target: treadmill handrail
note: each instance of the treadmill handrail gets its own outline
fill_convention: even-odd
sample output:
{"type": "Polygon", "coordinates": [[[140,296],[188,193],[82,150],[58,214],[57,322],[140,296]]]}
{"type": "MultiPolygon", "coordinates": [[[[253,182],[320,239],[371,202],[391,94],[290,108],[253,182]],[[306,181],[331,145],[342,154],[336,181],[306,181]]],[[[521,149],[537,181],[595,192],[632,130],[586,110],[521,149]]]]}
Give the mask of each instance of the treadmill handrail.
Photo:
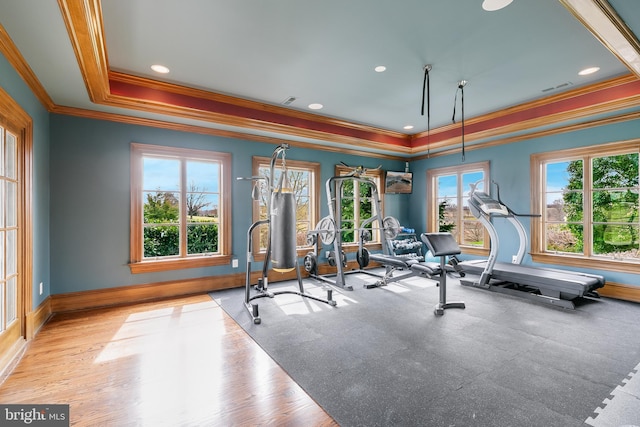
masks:
{"type": "Polygon", "coordinates": [[[499,184],[496,182],[492,180],[491,182],[496,186],[496,191],[497,201],[508,210],[509,213],[515,216],[524,217],[539,217],[543,216],[540,214],[536,214],[530,213],[526,214],[522,214],[514,212],[513,210],[504,203],[502,201],[500,197],[500,191],[499,184]]]}

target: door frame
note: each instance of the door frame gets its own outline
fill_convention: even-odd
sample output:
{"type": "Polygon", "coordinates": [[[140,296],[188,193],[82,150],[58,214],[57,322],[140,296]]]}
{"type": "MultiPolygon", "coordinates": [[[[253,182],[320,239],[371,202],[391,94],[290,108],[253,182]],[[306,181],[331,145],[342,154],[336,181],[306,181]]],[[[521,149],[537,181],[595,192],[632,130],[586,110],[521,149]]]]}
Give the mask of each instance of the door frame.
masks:
{"type": "Polygon", "coordinates": [[[27,320],[29,316],[33,311],[33,219],[32,204],[33,190],[32,186],[33,168],[33,121],[26,111],[0,86],[0,123],[9,128],[19,139],[17,155],[19,184],[18,195],[18,287],[17,315],[20,325],[21,345],[14,345],[4,354],[0,354],[0,373],[22,349],[27,340],[33,338],[35,333],[34,328],[27,320]]]}

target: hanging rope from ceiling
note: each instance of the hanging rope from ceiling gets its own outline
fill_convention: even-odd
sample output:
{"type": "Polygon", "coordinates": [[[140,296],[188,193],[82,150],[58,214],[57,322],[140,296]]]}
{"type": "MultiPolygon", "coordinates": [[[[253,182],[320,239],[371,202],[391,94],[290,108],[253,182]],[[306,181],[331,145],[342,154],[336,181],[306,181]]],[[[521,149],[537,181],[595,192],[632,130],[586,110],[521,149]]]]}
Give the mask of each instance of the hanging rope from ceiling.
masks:
{"type": "Polygon", "coordinates": [[[422,98],[421,115],[424,116],[425,98],[425,91],[426,89],[427,105],[427,158],[430,154],[430,105],[429,82],[429,73],[433,67],[428,64],[423,67],[424,71],[422,98]]]}
{"type": "Polygon", "coordinates": [[[464,128],[464,119],[465,121],[464,114],[464,87],[467,83],[466,79],[458,82],[458,84],[454,99],[454,104],[452,121],[455,125],[456,106],[457,102],[457,95],[459,90],[461,93],[461,124],[462,142],[461,140],[462,148],[462,162],[466,161],[465,160],[465,146],[464,135],[465,137],[464,128]]]}

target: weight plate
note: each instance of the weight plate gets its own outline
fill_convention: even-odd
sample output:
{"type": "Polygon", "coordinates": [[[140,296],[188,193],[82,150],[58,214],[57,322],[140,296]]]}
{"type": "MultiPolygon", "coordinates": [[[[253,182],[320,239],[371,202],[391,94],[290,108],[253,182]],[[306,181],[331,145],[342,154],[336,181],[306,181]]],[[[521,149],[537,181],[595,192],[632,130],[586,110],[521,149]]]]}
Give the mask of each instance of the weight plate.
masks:
{"type": "Polygon", "coordinates": [[[327,261],[330,266],[335,267],[336,265],[336,261],[335,254],[333,251],[328,254],[327,261]]]}
{"type": "Polygon", "coordinates": [[[359,265],[361,269],[363,269],[367,266],[368,266],[370,259],[369,252],[367,248],[359,248],[356,254],[356,258],[359,265]]]}
{"type": "Polygon", "coordinates": [[[314,253],[310,252],[305,255],[303,262],[304,262],[304,270],[310,273],[315,272],[317,264],[316,261],[316,257],[314,253]]]}
{"type": "Polygon", "coordinates": [[[389,239],[395,238],[399,234],[402,227],[397,219],[391,216],[388,216],[383,219],[383,224],[385,236],[389,239]]]}
{"type": "Polygon", "coordinates": [[[317,240],[317,238],[316,234],[312,233],[308,233],[306,237],[306,240],[307,246],[311,246],[316,244],[317,240]]]}
{"type": "Polygon", "coordinates": [[[316,227],[316,229],[319,233],[320,239],[324,245],[329,245],[333,244],[336,236],[335,223],[333,219],[328,216],[324,216],[319,222],[316,227]]]}

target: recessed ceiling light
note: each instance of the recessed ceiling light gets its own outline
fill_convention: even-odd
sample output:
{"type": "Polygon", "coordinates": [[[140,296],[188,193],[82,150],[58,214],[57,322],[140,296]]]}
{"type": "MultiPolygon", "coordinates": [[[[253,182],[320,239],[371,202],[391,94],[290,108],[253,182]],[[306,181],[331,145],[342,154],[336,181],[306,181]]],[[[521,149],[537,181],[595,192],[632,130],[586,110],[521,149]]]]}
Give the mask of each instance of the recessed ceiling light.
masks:
{"type": "Polygon", "coordinates": [[[319,103],[313,103],[308,105],[308,108],[315,110],[318,110],[323,108],[323,105],[319,103]]]}
{"type": "Polygon", "coordinates": [[[170,72],[169,68],[165,66],[157,64],[151,66],[151,69],[157,73],[166,74],[170,72]]]}
{"type": "Polygon", "coordinates": [[[375,71],[379,73],[384,72],[386,69],[386,67],[382,65],[379,65],[374,68],[375,71]]]}
{"type": "Polygon", "coordinates": [[[582,70],[577,73],[581,76],[584,76],[589,75],[595,73],[600,70],[600,67],[590,67],[582,70]]]}
{"type": "Polygon", "coordinates": [[[507,6],[512,3],[513,0],[484,0],[482,6],[482,8],[486,11],[496,11],[501,9],[507,6]]]}
{"type": "Polygon", "coordinates": [[[410,130],[414,128],[414,126],[412,125],[407,125],[403,127],[406,130],[410,130]]]}

